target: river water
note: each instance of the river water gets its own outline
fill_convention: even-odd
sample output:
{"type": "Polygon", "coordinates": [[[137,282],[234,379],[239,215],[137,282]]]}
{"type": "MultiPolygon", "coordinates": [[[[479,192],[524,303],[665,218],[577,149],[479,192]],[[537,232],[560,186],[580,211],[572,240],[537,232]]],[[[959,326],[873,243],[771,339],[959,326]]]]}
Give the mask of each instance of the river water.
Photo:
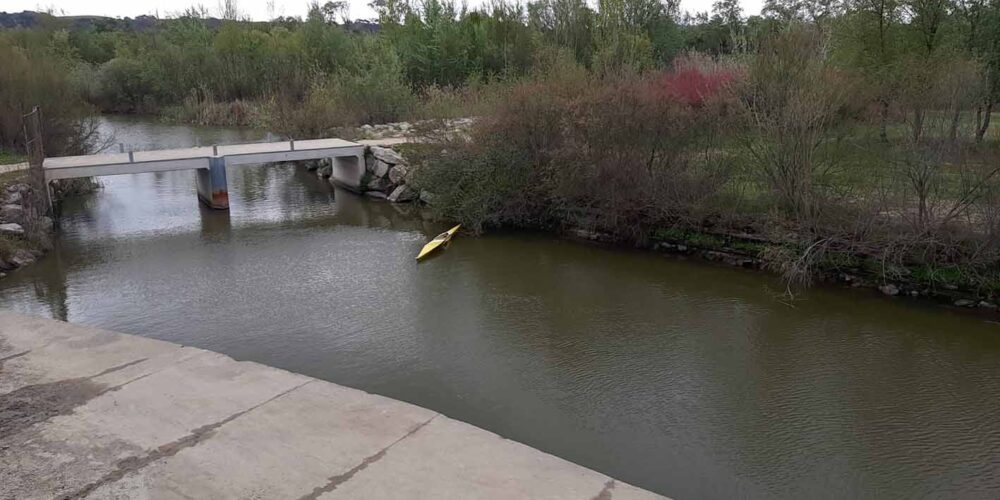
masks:
{"type": "MultiPolygon", "coordinates": [[[[874,296],[869,290],[813,289],[792,304],[780,297],[781,285],[769,275],[676,258],[598,247],[523,233],[458,238],[445,253],[419,265],[412,259],[426,239],[446,226],[426,220],[414,207],[400,207],[342,192],[296,167],[250,166],[229,169],[231,211],[211,211],[198,205],[192,171],[104,177],[102,191],[63,203],[56,249],[40,262],[0,281],[0,307],[209,349],[418,404],[674,498],[1000,498],[1000,326],[986,317],[874,296]]],[[[135,149],[261,140],[262,134],[250,131],[172,126],[115,117],[102,125],[135,149]]]]}

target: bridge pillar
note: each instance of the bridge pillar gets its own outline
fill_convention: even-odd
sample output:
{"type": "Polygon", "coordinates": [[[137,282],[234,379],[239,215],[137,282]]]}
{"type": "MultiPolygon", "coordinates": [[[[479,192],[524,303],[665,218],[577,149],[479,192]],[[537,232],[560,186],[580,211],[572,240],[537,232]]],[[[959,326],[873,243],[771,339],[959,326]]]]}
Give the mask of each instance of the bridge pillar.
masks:
{"type": "Polygon", "coordinates": [[[200,200],[213,209],[227,210],[229,207],[227,178],[226,173],[226,163],[224,157],[209,157],[209,169],[197,169],[197,186],[198,196],[200,200]]]}
{"type": "Polygon", "coordinates": [[[363,191],[362,180],[365,173],[365,162],[363,154],[355,156],[349,156],[335,157],[331,158],[332,165],[331,182],[356,192],[363,191]]]}

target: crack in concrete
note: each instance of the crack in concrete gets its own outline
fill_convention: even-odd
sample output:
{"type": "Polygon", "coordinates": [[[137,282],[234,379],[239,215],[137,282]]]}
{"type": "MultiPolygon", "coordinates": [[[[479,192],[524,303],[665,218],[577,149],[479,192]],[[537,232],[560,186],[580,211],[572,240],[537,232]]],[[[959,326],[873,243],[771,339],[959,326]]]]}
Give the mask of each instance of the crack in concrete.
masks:
{"type": "Polygon", "coordinates": [[[95,481],[88,484],[74,492],[58,497],[64,500],[83,498],[102,486],[116,482],[128,474],[142,469],[158,460],[173,456],[185,449],[198,445],[211,437],[218,428],[298,389],[316,380],[307,380],[264,401],[246,409],[233,414],[219,421],[196,428],[188,434],[174,441],[162,445],[141,456],[132,456],[118,461],[115,465],[115,469],[95,481]]]}
{"type": "Polygon", "coordinates": [[[606,482],[602,490],[592,500],[612,500],[612,491],[615,487],[615,479],[611,479],[606,482]]]}
{"type": "Polygon", "coordinates": [[[91,379],[103,376],[138,364],[146,361],[150,358],[141,358],[136,360],[104,370],[94,375],[85,378],[91,379]]]}
{"type": "Polygon", "coordinates": [[[0,370],[2,370],[3,366],[6,361],[20,357],[25,355],[31,352],[31,350],[27,350],[22,352],[7,356],[0,359],[0,370]]]}
{"type": "Polygon", "coordinates": [[[363,459],[359,464],[342,474],[331,476],[326,484],[316,488],[311,492],[299,498],[299,500],[315,500],[322,494],[334,491],[337,487],[351,479],[355,475],[381,459],[387,454],[388,450],[400,442],[412,436],[431,422],[441,414],[435,414],[428,420],[417,425],[412,428],[405,434],[376,453],[363,459]]]}

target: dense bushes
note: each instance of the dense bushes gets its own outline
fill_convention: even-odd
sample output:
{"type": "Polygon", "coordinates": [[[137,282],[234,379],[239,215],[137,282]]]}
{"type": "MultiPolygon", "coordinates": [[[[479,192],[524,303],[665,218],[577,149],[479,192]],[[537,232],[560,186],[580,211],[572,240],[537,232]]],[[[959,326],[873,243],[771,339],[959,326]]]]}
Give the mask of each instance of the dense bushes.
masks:
{"type": "MultiPolygon", "coordinates": [[[[642,239],[659,223],[695,216],[716,196],[728,175],[731,163],[719,151],[720,130],[734,109],[725,92],[705,93],[696,106],[673,96],[662,85],[673,73],[600,79],[581,71],[570,71],[519,84],[479,125],[472,141],[454,141],[442,146],[446,151],[421,173],[419,183],[442,199],[436,205],[447,215],[475,227],[504,225],[521,226],[549,226],[584,220],[606,230],[642,239]]],[[[706,80],[724,79],[714,71],[700,76],[706,80]]],[[[689,67],[682,71],[700,71],[689,67]]]]}
{"type": "Polygon", "coordinates": [[[93,123],[89,120],[92,110],[84,101],[66,70],[66,61],[47,47],[30,49],[16,44],[14,40],[0,33],[0,59],[4,67],[0,74],[0,149],[11,150],[22,155],[25,151],[22,116],[37,105],[43,109],[42,120],[43,140],[48,154],[70,154],[84,152],[95,138],[93,123]]]}

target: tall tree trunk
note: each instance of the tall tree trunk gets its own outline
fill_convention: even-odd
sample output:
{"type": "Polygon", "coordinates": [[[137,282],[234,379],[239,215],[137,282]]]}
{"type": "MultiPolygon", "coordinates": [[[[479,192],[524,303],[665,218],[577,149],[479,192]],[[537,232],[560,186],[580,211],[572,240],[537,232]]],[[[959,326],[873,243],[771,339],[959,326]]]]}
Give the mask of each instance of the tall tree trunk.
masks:
{"type": "Polygon", "coordinates": [[[914,108],[914,115],[912,127],[912,137],[914,144],[919,143],[922,135],[923,124],[924,120],[924,113],[922,108],[914,108]]]}
{"type": "Polygon", "coordinates": [[[887,99],[881,97],[880,102],[880,129],[879,133],[880,139],[884,142],[888,142],[887,129],[888,118],[889,112],[889,103],[887,99]]]}
{"type": "Polygon", "coordinates": [[[985,135],[988,130],[990,124],[992,111],[993,107],[993,103],[991,99],[990,101],[986,102],[982,122],[979,127],[976,133],[976,142],[980,144],[983,140],[985,135]]]}
{"type": "Polygon", "coordinates": [[[953,143],[957,141],[958,137],[958,130],[961,117],[961,108],[956,106],[952,119],[950,127],[950,139],[953,143]]]}

